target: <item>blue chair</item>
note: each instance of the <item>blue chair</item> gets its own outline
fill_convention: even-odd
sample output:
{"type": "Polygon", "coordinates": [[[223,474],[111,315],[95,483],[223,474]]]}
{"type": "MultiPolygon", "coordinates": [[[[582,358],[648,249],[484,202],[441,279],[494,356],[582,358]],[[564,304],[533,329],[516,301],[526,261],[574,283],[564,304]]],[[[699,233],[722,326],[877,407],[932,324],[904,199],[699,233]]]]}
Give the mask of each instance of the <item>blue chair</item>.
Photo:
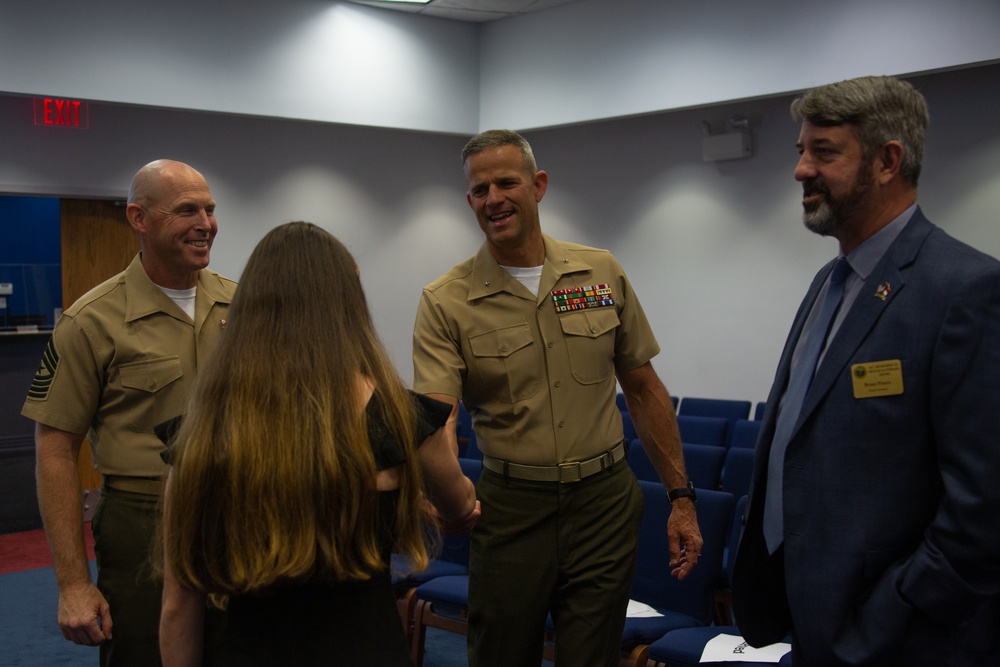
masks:
{"type": "MultiPolygon", "coordinates": [[[[718,490],[727,450],[722,446],[702,445],[683,443],[682,447],[686,470],[689,478],[697,489],[718,490]]],[[[630,442],[627,451],[628,464],[636,478],[643,481],[660,482],[660,477],[640,441],[637,437],[630,442]]]]}
{"type": "Polygon", "coordinates": [[[733,423],[730,440],[730,447],[735,448],[746,448],[753,449],[755,448],[761,425],[761,421],[756,421],[741,419],[733,423]]]}
{"type": "Polygon", "coordinates": [[[756,421],[760,421],[762,418],[767,404],[763,401],[756,403],[756,406],[753,419],[756,421]]]}
{"type": "Polygon", "coordinates": [[[738,419],[749,419],[751,407],[751,401],[738,400],[685,397],[680,403],[677,414],[699,416],[722,417],[730,421],[734,421],[738,419]]]}
{"type": "Polygon", "coordinates": [[[755,450],[743,448],[730,447],[726,454],[721,473],[721,490],[732,494],[737,498],[748,494],[753,475],[754,466],[755,450]]]}
{"type": "MultiPolygon", "coordinates": [[[[412,642],[412,638],[417,600],[416,593],[420,586],[436,579],[468,575],[470,544],[469,535],[446,536],[442,538],[441,553],[431,560],[426,570],[415,572],[407,571],[407,565],[400,556],[393,554],[391,565],[393,589],[396,595],[398,609],[408,640],[412,642]]],[[[465,475],[474,483],[478,482],[482,468],[481,460],[459,459],[459,463],[465,475]]]]}
{"type": "Polygon", "coordinates": [[[437,577],[417,587],[414,596],[413,628],[410,639],[411,651],[411,659],[416,667],[422,667],[426,640],[426,628],[432,627],[463,635],[467,634],[467,622],[469,577],[467,573],[460,575],[437,577]]]}
{"type": "MultiPolygon", "coordinates": [[[[662,616],[626,618],[622,642],[623,657],[620,664],[636,667],[645,667],[647,644],[672,630],[711,624],[714,612],[714,588],[722,570],[723,551],[732,519],[734,500],[729,494],[708,490],[698,492],[698,519],[704,543],[698,565],[682,583],[670,575],[668,542],[665,529],[671,508],[661,483],[638,480],[644,496],[645,508],[640,528],[636,572],[630,597],[655,609],[662,616]]],[[[555,652],[551,644],[546,644],[543,654],[546,659],[555,660],[555,652]]],[[[551,638],[556,636],[550,618],[545,627],[551,638]]]]}
{"type": "MultiPolygon", "coordinates": [[[[700,659],[706,644],[720,634],[739,636],[741,631],[733,624],[729,586],[731,582],[736,551],[742,531],[742,517],[746,510],[748,500],[747,496],[742,496],[737,503],[727,541],[725,557],[725,577],[722,583],[723,591],[717,592],[716,603],[716,625],[701,627],[682,628],[667,633],[647,647],[647,657],[649,662],[656,665],[666,665],[670,667],[701,667],[700,659]]],[[[710,664],[714,667],[748,667],[750,663],[739,661],[729,661],[710,664]]],[[[791,657],[788,653],[778,665],[791,665],[791,657]]]]}
{"type": "Polygon", "coordinates": [[[735,501],[731,495],[716,491],[700,490],[697,508],[699,523],[704,543],[698,565],[682,583],[670,575],[668,542],[665,528],[671,507],[660,483],[639,481],[644,494],[645,508],[640,530],[636,575],[632,587],[631,598],[655,608],[663,616],[655,617],[626,618],[622,643],[623,651],[631,654],[633,664],[644,665],[645,646],[667,633],[678,628],[708,625],[713,621],[715,600],[714,588],[723,568],[723,553],[730,528],[735,501]]]}
{"type": "Polygon", "coordinates": [[[682,446],[685,465],[689,480],[699,489],[718,490],[723,466],[727,451],[725,447],[713,445],[702,445],[684,442],[682,446]]]}
{"type": "MultiPolygon", "coordinates": [[[[730,424],[739,419],[749,419],[752,405],[750,401],[739,400],[686,397],[680,402],[677,415],[684,415],[708,417],[720,417],[726,419],[730,424]]],[[[728,440],[724,443],[728,446],[728,440]]]]}
{"type": "Polygon", "coordinates": [[[696,444],[722,446],[727,446],[727,435],[729,427],[729,421],[720,417],[709,417],[678,414],[676,418],[682,442],[696,444]]]}
{"type": "Polygon", "coordinates": [[[715,621],[717,625],[730,625],[734,624],[732,609],[731,587],[735,563],[735,555],[741,538],[748,501],[748,496],[744,495],[737,501],[731,526],[724,553],[724,576],[719,582],[716,593],[716,612],[715,621]]]}

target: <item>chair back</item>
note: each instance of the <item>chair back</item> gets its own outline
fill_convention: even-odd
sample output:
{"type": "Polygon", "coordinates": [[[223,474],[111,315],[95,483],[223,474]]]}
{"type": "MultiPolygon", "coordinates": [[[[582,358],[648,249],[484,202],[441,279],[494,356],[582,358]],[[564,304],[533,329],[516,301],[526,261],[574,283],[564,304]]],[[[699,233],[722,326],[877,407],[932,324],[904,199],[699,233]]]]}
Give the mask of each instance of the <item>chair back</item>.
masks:
{"type": "MultiPolygon", "coordinates": [[[[750,418],[752,405],[751,401],[742,400],[685,397],[681,402],[678,409],[678,415],[684,415],[714,417],[725,418],[731,424],[737,420],[750,418]]],[[[728,438],[724,444],[728,445],[728,438]]]]}
{"type": "Polygon", "coordinates": [[[678,414],[676,418],[682,442],[696,444],[722,446],[726,446],[730,423],[726,418],[718,417],[683,415],[678,414]]]}
{"type": "Polygon", "coordinates": [[[698,566],[681,582],[670,575],[669,556],[666,527],[671,507],[661,484],[639,480],[646,504],[640,530],[636,575],[632,587],[631,598],[660,609],[676,611],[690,616],[705,624],[712,623],[714,611],[714,586],[723,570],[723,554],[730,529],[735,501],[730,494],[717,491],[699,490],[697,508],[699,524],[704,542],[698,566]]]}
{"type": "Polygon", "coordinates": [[[733,423],[731,427],[730,447],[739,448],[755,449],[758,436],[760,432],[761,422],[752,420],[740,419],[733,423]]]}
{"type": "Polygon", "coordinates": [[[682,446],[685,465],[689,480],[699,489],[718,490],[727,450],[724,446],[683,443],[682,446]]]}
{"type": "Polygon", "coordinates": [[[754,470],[755,449],[730,447],[726,454],[721,473],[721,489],[737,498],[748,494],[754,470]]]}

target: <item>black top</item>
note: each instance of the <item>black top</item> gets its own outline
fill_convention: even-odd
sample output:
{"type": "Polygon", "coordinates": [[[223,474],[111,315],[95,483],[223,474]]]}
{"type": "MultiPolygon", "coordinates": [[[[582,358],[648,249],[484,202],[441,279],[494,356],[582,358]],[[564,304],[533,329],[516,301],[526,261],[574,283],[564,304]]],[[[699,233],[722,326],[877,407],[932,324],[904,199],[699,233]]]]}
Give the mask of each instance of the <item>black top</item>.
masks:
{"type": "MultiPolygon", "coordinates": [[[[388,565],[394,539],[398,491],[379,492],[379,545],[386,567],[367,580],[338,582],[310,581],[289,583],[258,593],[232,597],[229,602],[224,637],[218,664],[232,666],[337,665],[341,667],[406,667],[410,666],[409,651],[396,606],[388,565]]],[[[378,398],[374,394],[367,406],[368,434],[378,470],[386,469],[405,462],[405,450],[389,433],[378,398]]],[[[417,414],[417,440],[419,444],[443,426],[451,411],[450,405],[411,392],[417,414]]],[[[170,442],[179,422],[177,418],[156,431],[165,442],[170,442]]]]}

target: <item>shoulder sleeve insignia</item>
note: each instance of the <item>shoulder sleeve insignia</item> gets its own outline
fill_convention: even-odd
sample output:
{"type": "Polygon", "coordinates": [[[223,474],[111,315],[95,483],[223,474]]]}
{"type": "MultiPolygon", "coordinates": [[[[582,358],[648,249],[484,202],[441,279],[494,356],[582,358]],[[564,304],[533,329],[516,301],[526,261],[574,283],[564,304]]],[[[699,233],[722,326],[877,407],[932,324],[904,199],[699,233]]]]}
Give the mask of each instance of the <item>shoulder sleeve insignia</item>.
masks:
{"type": "Polygon", "coordinates": [[[48,396],[55,374],[59,361],[59,357],[52,338],[50,338],[41,360],[40,366],[33,380],[28,393],[28,398],[34,400],[46,400],[48,396]]]}

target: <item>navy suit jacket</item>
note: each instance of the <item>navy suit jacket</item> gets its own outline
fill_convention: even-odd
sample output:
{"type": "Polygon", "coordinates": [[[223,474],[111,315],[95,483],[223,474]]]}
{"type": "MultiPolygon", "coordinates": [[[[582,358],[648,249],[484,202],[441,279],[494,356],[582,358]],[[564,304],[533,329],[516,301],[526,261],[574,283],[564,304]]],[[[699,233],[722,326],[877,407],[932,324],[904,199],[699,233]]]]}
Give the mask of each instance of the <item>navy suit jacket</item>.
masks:
{"type": "Polygon", "coordinates": [[[784,546],[771,558],[763,540],[762,520],[768,456],[775,429],[777,406],[788,380],[791,355],[811,307],[833,263],[818,272],[793,322],[767,403],[757,447],[751,495],[734,571],[733,602],[737,622],[745,638],[755,647],[782,640],[794,624],[795,656],[806,665],[1000,665],[1000,342],[1000,262],[956,240],[929,222],[918,209],[873,271],[828,347],[805,400],[784,460],[784,546]],[[903,394],[856,399],[851,365],[899,359],[902,368],[903,394]]]}

